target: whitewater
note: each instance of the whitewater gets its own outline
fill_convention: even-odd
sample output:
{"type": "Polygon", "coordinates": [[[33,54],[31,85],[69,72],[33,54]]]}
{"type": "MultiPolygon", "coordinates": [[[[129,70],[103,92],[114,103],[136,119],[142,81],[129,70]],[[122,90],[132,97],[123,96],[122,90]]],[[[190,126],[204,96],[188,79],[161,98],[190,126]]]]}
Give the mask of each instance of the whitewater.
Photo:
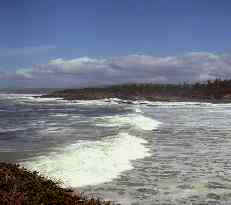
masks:
{"type": "Polygon", "coordinates": [[[136,101],[128,104],[120,99],[109,99],[86,101],[66,101],[59,98],[36,98],[41,94],[35,93],[0,92],[0,161],[16,162],[31,170],[37,170],[42,174],[56,180],[61,180],[64,187],[72,187],[88,193],[94,193],[98,196],[127,205],[137,204],[158,205],[168,204],[172,205],[226,204],[231,204],[231,143],[231,104],[219,104],[192,102],[160,102],[136,101]]]}

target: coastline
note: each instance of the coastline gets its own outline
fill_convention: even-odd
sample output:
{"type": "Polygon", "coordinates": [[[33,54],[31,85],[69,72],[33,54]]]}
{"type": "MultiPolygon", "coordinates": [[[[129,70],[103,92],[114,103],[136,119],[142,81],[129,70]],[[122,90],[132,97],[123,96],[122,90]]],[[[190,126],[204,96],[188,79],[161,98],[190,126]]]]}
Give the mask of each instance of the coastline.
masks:
{"type": "Polygon", "coordinates": [[[136,96],[138,95],[132,96],[116,96],[118,95],[112,96],[105,96],[105,95],[101,97],[92,97],[88,98],[88,97],[77,96],[75,97],[63,96],[61,92],[60,94],[56,93],[56,94],[51,93],[46,95],[38,96],[33,96],[36,98],[59,98],[63,100],[72,101],[77,101],[96,100],[104,100],[109,102],[114,99],[119,99],[118,103],[132,104],[136,104],[133,102],[140,102],[140,104],[145,104],[144,101],[151,102],[192,102],[205,103],[222,104],[231,103],[231,98],[213,99],[215,98],[191,98],[174,96],[170,97],[166,95],[166,96],[157,97],[143,96],[136,96]]]}
{"type": "MultiPolygon", "coordinates": [[[[102,95],[102,92],[95,91],[94,94],[90,93],[88,89],[83,92],[79,89],[75,89],[67,92],[66,90],[53,93],[47,95],[41,96],[42,98],[51,97],[49,98],[58,97],[67,100],[73,101],[78,100],[96,100],[105,99],[105,102],[109,102],[115,100],[112,98],[117,98],[117,103],[135,104],[139,103],[148,105],[149,102],[188,102],[211,103],[229,103],[231,102],[230,98],[225,97],[217,98],[210,96],[192,97],[182,96],[171,94],[167,92],[158,93],[153,91],[149,93],[142,93],[135,90],[135,94],[132,90],[131,93],[125,92],[121,92],[118,94],[117,92],[113,92],[102,95]],[[82,92],[82,96],[78,94],[82,92]]],[[[24,192],[20,190],[15,190],[17,189],[13,187],[18,187],[19,183],[25,183],[17,181],[17,176],[12,176],[12,178],[16,180],[18,184],[14,185],[12,183],[8,185],[13,189],[9,190],[0,189],[0,199],[3,195],[6,198],[17,198],[14,200],[23,200],[20,198],[25,197],[24,192]]],[[[62,195],[64,191],[65,198],[66,196],[68,200],[77,200],[74,198],[78,197],[78,200],[86,201],[86,205],[88,202],[89,198],[88,198],[79,192],[78,188],[74,187],[68,190],[64,188],[59,187],[62,191],[57,192],[62,195]]],[[[0,166],[0,174],[3,174],[2,177],[3,180],[1,186],[2,188],[4,183],[7,184],[6,182],[10,182],[10,178],[8,174],[12,171],[7,171],[6,167],[9,165],[5,164],[2,169],[0,166]]],[[[89,199],[94,201],[99,204],[109,204],[113,202],[102,202],[97,199],[89,199]]],[[[13,170],[18,170],[19,173],[24,173],[28,174],[29,171],[22,168],[21,172],[17,167],[13,170]]],[[[38,176],[36,172],[32,172],[32,175],[37,175],[35,178],[40,176],[38,176]]],[[[53,183],[45,177],[48,182],[46,183],[53,183]]],[[[56,182],[52,182],[55,184],[56,185],[56,182]]],[[[14,166],[13,164],[9,166],[14,166]]],[[[37,190],[41,191],[42,189],[37,190]]],[[[191,93],[188,94],[191,95],[191,93]]]]}
{"type": "Polygon", "coordinates": [[[203,84],[198,83],[192,84],[174,85],[176,84],[133,84],[117,85],[106,87],[94,87],[70,89],[66,89],[53,92],[49,93],[45,95],[39,96],[39,98],[59,98],[70,101],[79,100],[93,100],[110,99],[115,98],[120,99],[126,103],[130,104],[134,101],[167,102],[184,102],[219,103],[231,103],[231,80],[217,80],[213,81],[208,81],[207,83],[203,84]]]}

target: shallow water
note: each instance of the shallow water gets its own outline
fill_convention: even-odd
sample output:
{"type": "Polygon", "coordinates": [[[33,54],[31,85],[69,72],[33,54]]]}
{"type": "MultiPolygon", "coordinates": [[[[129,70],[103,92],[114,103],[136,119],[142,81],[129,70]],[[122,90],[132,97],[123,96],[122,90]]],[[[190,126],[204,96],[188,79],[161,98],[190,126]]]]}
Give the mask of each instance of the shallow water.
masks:
{"type": "Polygon", "coordinates": [[[65,186],[77,187],[82,191],[93,193],[106,199],[115,200],[123,204],[188,204],[231,204],[231,120],[231,104],[190,103],[146,102],[138,102],[131,104],[120,103],[119,99],[109,100],[81,101],[68,102],[60,99],[41,99],[31,97],[37,93],[27,94],[8,94],[0,93],[0,160],[18,162],[29,169],[38,170],[43,174],[63,180],[65,186]]]}

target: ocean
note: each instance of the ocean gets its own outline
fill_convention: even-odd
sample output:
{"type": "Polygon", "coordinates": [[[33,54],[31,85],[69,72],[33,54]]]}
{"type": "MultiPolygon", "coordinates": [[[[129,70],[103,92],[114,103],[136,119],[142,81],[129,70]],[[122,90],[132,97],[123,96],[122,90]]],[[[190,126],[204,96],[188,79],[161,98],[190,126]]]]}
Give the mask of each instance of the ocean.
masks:
{"type": "Polygon", "coordinates": [[[61,180],[64,187],[73,187],[87,194],[94,195],[126,205],[206,205],[227,205],[231,203],[231,104],[218,104],[190,102],[158,102],[138,101],[128,104],[118,99],[110,99],[86,101],[67,101],[60,99],[48,98],[34,98],[42,94],[31,90],[30,92],[0,91],[0,161],[15,162],[31,170],[37,170],[42,174],[56,180],[61,180]]]}

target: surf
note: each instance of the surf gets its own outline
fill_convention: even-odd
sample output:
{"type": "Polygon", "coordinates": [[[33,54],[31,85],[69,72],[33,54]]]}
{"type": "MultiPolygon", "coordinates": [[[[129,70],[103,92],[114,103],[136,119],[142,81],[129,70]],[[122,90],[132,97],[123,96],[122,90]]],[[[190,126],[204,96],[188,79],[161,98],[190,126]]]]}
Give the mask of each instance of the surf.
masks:
{"type": "Polygon", "coordinates": [[[93,185],[108,182],[119,176],[123,172],[127,170],[131,170],[133,166],[131,161],[149,156],[149,149],[144,146],[148,141],[126,133],[119,133],[118,135],[106,137],[104,140],[98,141],[84,141],[62,148],[63,150],[58,153],[54,152],[40,157],[34,158],[29,161],[22,163],[23,166],[31,170],[37,170],[43,175],[62,180],[64,182],[64,186],[80,187],[88,185],[93,185]]]}

